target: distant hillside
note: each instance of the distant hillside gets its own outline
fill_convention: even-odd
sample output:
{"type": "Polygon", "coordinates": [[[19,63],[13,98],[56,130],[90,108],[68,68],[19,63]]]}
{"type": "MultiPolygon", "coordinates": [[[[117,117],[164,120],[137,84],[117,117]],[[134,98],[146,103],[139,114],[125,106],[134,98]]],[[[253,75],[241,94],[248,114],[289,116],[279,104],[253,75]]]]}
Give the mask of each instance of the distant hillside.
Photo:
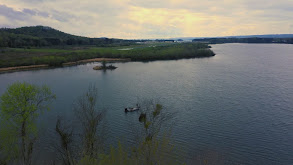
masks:
{"type": "Polygon", "coordinates": [[[177,40],[181,39],[185,41],[190,41],[194,39],[206,39],[223,38],[293,38],[293,34],[268,34],[266,35],[251,35],[235,36],[231,36],[215,37],[189,37],[173,38],[169,38],[173,40],[177,40]]]}
{"type": "Polygon", "coordinates": [[[22,27],[14,29],[0,29],[2,30],[9,33],[19,34],[32,36],[36,37],[51,38],[63,38],[78,37],[76,36],[62,32],[58,30],[54,29],[50,27],[42,26],[34,26],[32,27],[22,27]]]}
{"type": "MultiPolygon", "coordinates": [[[[239,36],[229,36],[224,38],[256,38],[254,37],[259,38],[293,38],[293,34],[268,34],[266,35],[255,35],[239,36]]],[[[218,38],[222,38],[224,37],[220,37],[218,38]]]]}
{"type": "Polygon", "coordinates": [[[258,37],[247,37],[239,38],[233,37],[229,38],[230,37],[226,38],[212,38],[194,39],[191,41],[196,42],[201,42],[213,44],[230,43],[280,43],[289,44],[293,44],[293,38],[270,38],[262,37],[264,38],[258,37]]]}
{"type": "Polygon", "coordinates": [[[50,27],[42,26],[34,26],[30,27],[25,27],[17,28],[13,29],[5,28],[0,29],[0,47],[25,47],[30,46],[34,47],[51,46],[78,45],[90,45],[103,46],[128,45],[135,41],[127,40],[116,39],[100,38],[90,38],[77,36],[65,33],[50,27]]]}

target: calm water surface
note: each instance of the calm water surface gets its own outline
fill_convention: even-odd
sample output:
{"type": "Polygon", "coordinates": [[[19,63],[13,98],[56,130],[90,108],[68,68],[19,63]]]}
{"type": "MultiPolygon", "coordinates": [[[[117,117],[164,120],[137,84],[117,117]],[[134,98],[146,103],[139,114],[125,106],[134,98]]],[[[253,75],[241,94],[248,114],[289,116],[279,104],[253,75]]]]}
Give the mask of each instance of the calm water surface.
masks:
{"type": "Polygon", "coordinates": [[[99,107],[107,110],[107,123],[109,132],[108,141],[116,145],[118,139],[129,139],[133,138],[130,123],[136,123],[138,114],[124,114],[123,107],[133,105],[139,100],[152,98],[159,99],[163,105],[167,105],[170,112],[178,112],[174,120],[176,124],[173,130],[174,143],[179,147],[180,153],[188,163],[200,155],[220,155],[226,160],[239,164],[288,165],[293,164],[293,45],[267,44],[224,44],[222,45],[212,45],[212,49],[217,55],[211,58],[193,59],[173,61],[160,61],[145,63],[138,62],[122,63],[115,64],[118,68],[117,70],[104,72],[91,69],[98,63],[61,68],[0,74],[0,95],[4,92],[8,85],[17,81],[24,81],[36,84],[47,84],[57,94],[57,99],[53,105],[52,111],[46,112],[42,118],[42,136],[49,138],[52,133],[57,116],[62,116],[69,119],[73,116],[72,107],[73,101],[87,89],[89,84],[95,84],[99,90],[99,107]]]}

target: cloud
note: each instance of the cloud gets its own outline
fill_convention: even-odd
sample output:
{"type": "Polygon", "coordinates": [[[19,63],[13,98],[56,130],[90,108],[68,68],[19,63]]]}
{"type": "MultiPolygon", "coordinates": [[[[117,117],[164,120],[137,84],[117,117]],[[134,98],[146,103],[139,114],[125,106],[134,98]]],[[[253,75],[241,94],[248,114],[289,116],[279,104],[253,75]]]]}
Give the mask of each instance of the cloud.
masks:
{"type": "Polygon", "coordinates": [[[66,32],[78,35],[83,35],[91,37],[139,38],[157,38],[180,37],[205,37],[235,35],[264,34],[267,33],[292,33],[293,7],[293,1],[283,0],[257,0],[209,0],[205,1],[201,0],[111,0],[104,1],[90,0],[73,0],[69,1],[65,0],[0,0],[0,7],[1,25],[17,26],[44,25],[53,27],[66,32]]]}
{"type": "Polygon", "coordinates": [[[21,11],[24,13],[25,13],[29,15],[36,15],[37,12],[33,10],[29,9],[26,9],[26,8],[21,11]]]}
{"type": "Polygon", "coordinates": [[[29,20],[31,16],[38,16],[36,15],[43,17],[48,17],[49,15],[48,13],[44,12],[40,12],[37,10],[30,9],[24,8],[20,11],[13,9],[15,8],[8,7],[5,5],[0,5],[0,15],[1,15],[10,19],[13,21],[14,20],[29,20]]]}
{"type": "Polygon", "coordinates": [[[42,17],[46,17],[45,18],[49,17],[49,13],[38,11],[37,14],[38,15],[42,17]]]}
{"type": "Polygon", "coordinates": [[[56,10],[52,10],[52,18],[57,20],[61,22],[66,22],[70,20],[71,19],[75,19],[76,17],[74,15],[66,13],[67,12],[61,12],[56,10]]]}
{"type": "Polygon", "coordinates": [[[4,16],[10,19],[16,20],[20,20],[23,19],[24,15],[23,14],[25,13],[18,11],[16,11],[12,8],[8,7],[5,5],[0,5],[0,15],[4,16]]]}

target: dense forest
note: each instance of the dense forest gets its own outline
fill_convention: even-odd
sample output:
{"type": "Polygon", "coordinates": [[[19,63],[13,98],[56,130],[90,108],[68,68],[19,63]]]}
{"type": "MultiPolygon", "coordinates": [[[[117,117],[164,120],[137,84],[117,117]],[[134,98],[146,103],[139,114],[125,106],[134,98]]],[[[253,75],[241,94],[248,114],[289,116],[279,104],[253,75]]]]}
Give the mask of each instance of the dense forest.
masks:
{"type": "Polygon", "coordinates": [[[114,46],[116,45],[123,46],[135,43],[138,41],[130,40],[115,39],[103,38],[90,38],[78,36],[73,35],[65,33],[50,27],[40,26],[34,26],[32,27],[24,27],[13,29],[8,28],[4,28],[0,29],[0,47],[11,47],[15,48],[24,47],[32,47],[55,46],[78,45],[89,45],[102,46],[100,47],[107,46],[114,46]]]}

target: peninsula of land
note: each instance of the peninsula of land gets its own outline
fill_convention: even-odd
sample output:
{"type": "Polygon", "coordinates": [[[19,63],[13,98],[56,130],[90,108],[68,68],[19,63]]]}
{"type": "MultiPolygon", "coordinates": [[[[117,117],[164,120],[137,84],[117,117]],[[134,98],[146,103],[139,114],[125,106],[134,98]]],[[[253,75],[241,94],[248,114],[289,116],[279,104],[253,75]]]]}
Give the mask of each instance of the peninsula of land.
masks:
{"type": "Polygon", "coordinates": [[[182,42],[174,42],[174,40],[129,40],[100,38],[90,38],[71,35],[48,27],[38,26],[34,27],[27,27],[12,29],[0,29],[0,72],[14,71],[34,69],[75,65],[91,62],[95,62],[108,61],[113,62],[142,61],[169,60],[189,58],[194,58],[211,57],[215,55],[208,45],[204,43],[182,42]]]}

